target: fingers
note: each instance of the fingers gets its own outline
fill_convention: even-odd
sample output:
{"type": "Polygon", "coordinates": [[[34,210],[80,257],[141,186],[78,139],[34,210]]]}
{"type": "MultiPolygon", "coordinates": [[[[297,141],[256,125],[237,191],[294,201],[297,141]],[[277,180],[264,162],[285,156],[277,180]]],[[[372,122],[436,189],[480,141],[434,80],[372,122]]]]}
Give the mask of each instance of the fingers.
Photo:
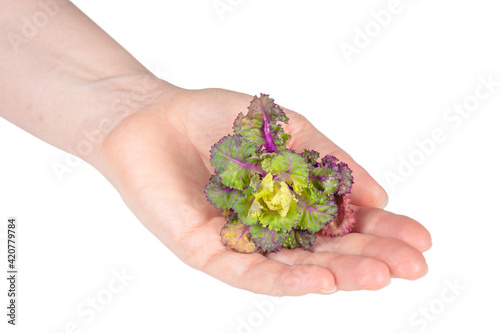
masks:
{"type": "Polygon", "coordinates": [[[372,239],[356,240],[347,236],[340,238],[319,237],[314,248],[314,253],[301,249],[290,250],[282,249],[279,253],[263,255],[259,254],[241,254],[225,249],[220,242],[218,233],[223,223],[222,218],[215,218],[208,223],[202,225],[191,231],[189,237],[179,240],[189,251],[184,250],[185,255],[177,253],[182,260],[194,267],[230,285],[254,292],[278,296],[291,295],[303,295],[309,293],[323,293],[329,290],[375,290],[387,286],[391,277],[417,278],[424,269],[417,268],[426,266],[420,262],[419,252],[401,241],[383,239],[373,236],[361,235],[372,239]],[[336,240],[340,245],[328,243],[336,240]]]}
{"type": "Polygon", "coordinates": [[[335,289],[335,281],[331,272],[326,268],[317,265],[303,264],[290,265],[277,261],[271,260],[260,254],[240,254],[225,249],[213,256],[201,270],[210,275],[226,283],[235,287],[248,290],[257,293],[275,296],[296,296],[325,291],[329,291],[335,289]]]}
{"type": "Polygon", "coordinates": [[[381,238],[376,236],[353,233],[340,238],[319,237],[313,248],[313,252],[300,249],[290,250],[283,249],[278,253],[266,254],[267,258],[259,254],[240,254],[227,250],[218,244],[219,249],[211,256],[207,250],[215,247],[204,246],[195,252],[204,257],[201,270],[230,285],[255,292],[277,296],[290,295],[301,295],[309,293],[322,293],[335,288],[348,291],[355,290],[376,290],[384,287],[389,283],[391,277],[410,279],[417,279],[426,273],[427,267],[425,260],[420,252],[403,241],[395,239],[381,238]]]}
{"type": "Polygon", "coordinates": [[[314,265],[291,265],[271,260],[259,253],[243,254],[225,248],[220,239],[220,231],[225,222],[222,217],[216,217],[185,232],[173,242],[172,250],[183,261],[193,267],[229,285],[256,293],[277,296],[295,296],[335,289],[335,280],[329,269],[314,265]]]}
{"type": "Polygon", "coordinates": [[[418,222],[406,216],[399,215],[380,209],[365,207],[354,207],[356,215],[356,222],[352,231],[359,233],[367,234],[380,237],[397,239],[410,245],[421,252],[428,250],[432,244],[430,233],[418,222]]]}
{"type": "Polygon", "coordinates": [[[331,252],[339,254],[365,256],[375,259],[386,264],[393,278],[418,279],[427,273],[427,264],[421,252],[431,247],[431,240],[429,232],[418,222],[405,216],[397,215],[377,208],[361,207],[355,207],[357,219],[353,232],[343,237],[334,238],[319,236],[312,249],[315,252],[331,252]]]}
{"type": "Polygon", "coordinates": [[[284,250],[276,254],[269,254],[268,258],[288,264],[313,264],[327,268],[332,272],[339,290],[370,290],[379,289],[387,285],[391,278],[418,279],[427,273],[427,264],[421,252],[429,248],[431,244],[430,236],[427,230],[419,223],[407,217],[394,214],[377,208],[361,207],[355,207],[358,221],[355,225],[354,232],[343,237],[334,238],[319,236],[312,248],[312,252],[298,249],[292,251],[284,250]]]}
{"type": "Polygon", "coordinates": [[[375,290],[385,287],[390,281],[390,272],[386,264],[380,261],[369,257],[356,255],[349,255],[327,252],[317,252],[313,253],[309,251],[298,249],[293,250],[283,250],[275,254],[268,254],[268,258],[290,265],[315,265],[329,270],[335,279],[338,290],[350,291],[357,290],[375,290]]]}
{"type": "Polygon", "coordinates": [[[290,118],[290,123],[287,127],[287,131],[291,136],[290,146],[299,153],[306,149],[311,149],[320,152],[322,156],[330,154],[347,163],[353,172],[354,182],[352,193],[353,203],[363,206],[376,207],[385,207],[388,199],[385,190],[370,176],[366,170],[354,161],[354,159],[314,127],[305,117],[287,109],[286,111],[290,118]]]}
{"type": "Polygon", "coordinates": [[[388,268],[392,277],[397,278],[401,278],[413,280],[422,277],[427,271],[427,265],[425,259],[420,251],[399,240],[379,237],[356,233],[352,233],[342,237],[331,238],[322,236],[318,238],[312,249],[315,252],[331,252],[339,254],[365,256],[379,261],[385,264],[388,268]]]}

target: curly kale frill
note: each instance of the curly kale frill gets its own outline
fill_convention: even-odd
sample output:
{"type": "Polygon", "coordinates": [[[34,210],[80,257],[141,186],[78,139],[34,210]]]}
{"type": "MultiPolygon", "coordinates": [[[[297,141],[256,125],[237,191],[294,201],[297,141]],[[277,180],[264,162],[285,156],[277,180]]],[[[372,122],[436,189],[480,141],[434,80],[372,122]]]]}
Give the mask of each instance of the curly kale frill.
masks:
{"type": "Polygon", "coordinates": [[[355,222],[355,215],[350,205],[353,180],[349,166],[329,154],[320,159],[320,154],[312,150],[306,150],[300,154],[286,147],[290,137],[277,122],[288,123],[288,118],[282,109],[267,95],[253,98],[246,114],[240,113],[233,124],[234,134],[224,137],[212,147],[210,154],[215,171],[205,189],[206,196],[213,205],[222,210],[227,221],[221,232],[222,243],[227,247],[241,253],[264,252],[277,252],[283,247],[290,249],[301,247],[307,249],[313,245],[318,231],[327,236],[342,236],[350,232],[355,222]]]}

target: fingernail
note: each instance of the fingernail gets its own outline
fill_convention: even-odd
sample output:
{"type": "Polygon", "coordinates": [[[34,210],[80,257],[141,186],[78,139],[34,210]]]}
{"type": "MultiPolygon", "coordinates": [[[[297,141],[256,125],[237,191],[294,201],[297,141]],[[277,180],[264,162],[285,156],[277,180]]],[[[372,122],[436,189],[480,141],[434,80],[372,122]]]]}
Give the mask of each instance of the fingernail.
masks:
{"type": "Polygon", "coordinates": [[[336,292],[337,291],[337,287],[333,287],[335,288],[331,290],[320,290],[320,293],[325,294],[332,294],[336,292]]]}
{"type": "Polygon", "coordinates": [[[386,192],[386,197],[384,202],[380,207],[381,209],[385,209],[387,207],[389,200],[389,198],[386,192]]]}

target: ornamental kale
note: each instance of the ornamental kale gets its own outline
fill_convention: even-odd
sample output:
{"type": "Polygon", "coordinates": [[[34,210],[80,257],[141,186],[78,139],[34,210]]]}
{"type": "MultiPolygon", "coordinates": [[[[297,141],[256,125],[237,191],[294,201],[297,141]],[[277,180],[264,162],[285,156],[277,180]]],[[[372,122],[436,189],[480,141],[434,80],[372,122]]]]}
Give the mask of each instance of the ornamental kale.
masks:
{"type": "Polygon", "coordinates": [[[288,123],[288,118],[281,108],[267,95],[261,94],[259,98],[255,96],[251,102],[246,115],[240,113],[233,124],[234,134],[224,137],[211,148],[211,162],[215,169],[205,190],[208,200],[222,211],[227,222],[221,232],[222,242],[226,247],[242,253],[262,252],[277,252],[283,247],[290,249],[301,247],[308,250],[315,241],[317,231],[327,236],[342,236],[350,232],[355,222],[355,215],[350,206],[353,181],[349,166],[329,154],[320,159],[320,154],[312,150],[306,150],[300,154],[286,147],[290,137],[277,122],[288,123]]]}

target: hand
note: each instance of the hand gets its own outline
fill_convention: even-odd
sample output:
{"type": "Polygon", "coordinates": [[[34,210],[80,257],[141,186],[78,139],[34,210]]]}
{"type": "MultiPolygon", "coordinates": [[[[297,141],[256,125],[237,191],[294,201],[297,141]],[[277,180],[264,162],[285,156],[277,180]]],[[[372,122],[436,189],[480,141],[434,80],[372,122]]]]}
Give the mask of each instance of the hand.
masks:
{"type": "Polygon", "coordinates": [[[220,241],[220,231],[225,222],[220,212],[205,199],[204,189],[213,170],[209,160],[209,152],[212,145],[222,137],[231,133],[234,119],[239,112],[245,112],[252,96],[219,89],[189,91],[175,88],[177,93],[165,95],[144,109],[124,119],[115,127],[101,147],[99,169],[117,188],[126,203],[144,225],[184,262],[230,285],[254,292],[278,296],[328,293],[337,290],[379,289],[387,285],[391,277],[413,279],[423,276],[428,269],[422,253],[431,246],[430,235],[424,227],[412,219],[380,209],[386,199],[386,192],[352,158],[317,130],[300,114],[284,109],[291,121],[283,127],[292,136],[289,147],[300,153],[304,148],[317,150],[323,155],[332,154],[349,165],[353,172],[355,183],[352,194],[357,221],[352,234],[334,238],[319,236],[311,250],[284,250],[274,254],[241,254],[225,248],[220,241]]]}

